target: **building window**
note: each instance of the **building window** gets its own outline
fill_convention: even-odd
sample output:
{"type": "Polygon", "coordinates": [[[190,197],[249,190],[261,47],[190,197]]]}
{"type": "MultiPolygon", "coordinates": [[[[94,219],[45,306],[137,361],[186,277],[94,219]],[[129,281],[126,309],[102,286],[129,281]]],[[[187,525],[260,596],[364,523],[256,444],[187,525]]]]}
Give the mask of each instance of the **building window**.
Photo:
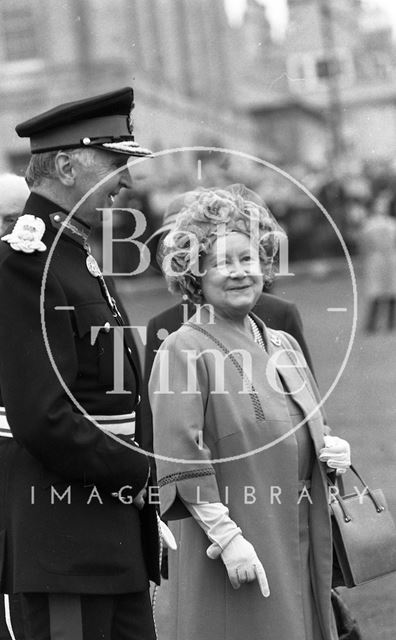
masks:
{"type": "Polygon", "coordinates": [[[382,82],[391,79],[394,75],[391,55],[384,52],[370,50],[372,51],[357,51],[355,57],[355,64],[357,77],[360,82],[382,82]]]}
{"type": "Polygon", "coordinates": [[[326,82],[331,78],[338,77],[339,81],[344,85],[349,84],[353,81],[354,75],[354,71],[353,60],[349,51],[342,50],[336,50],[333,56],[325,56],[321,53],[309,52],[302,54],[297,54],[290,56],[287,64],[290,88],[297,91],[303,91],[307,89],[315,90],[326,86],[326,82]]]}
{"type": "Polygon", "coordinates": [[[342,70],[340,60],[336,58],[324,58],[316,60],[316,77],[321,80],[330,78],[340,74],[342,70]]]}
{"type": "Polygon", "coordinates": [[[37,36],[34,13],[32,3],[27,0],[2,0],[0,4],[0,9],[1,37],[3,49],[3,58],[8,62],[14,62],[38,58],[39,55],[37,36]]]}

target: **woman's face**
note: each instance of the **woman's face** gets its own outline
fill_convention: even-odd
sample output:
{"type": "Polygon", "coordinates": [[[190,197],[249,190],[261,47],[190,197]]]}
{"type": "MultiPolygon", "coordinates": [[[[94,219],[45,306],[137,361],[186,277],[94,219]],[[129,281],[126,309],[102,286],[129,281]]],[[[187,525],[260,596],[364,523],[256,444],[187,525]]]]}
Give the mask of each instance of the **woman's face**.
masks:
{"type": "Polygon", "coordinates": [[[257,248],[253,246],[251,241],[246,235],[236,232],[232,232],[217,239],[209,252],[203,259],[200,271],[205,273],[201,280],[201,287],[205,303],[211,304],[216,312],[225,317],[232,318],[240,318],[248,314],[255,305],[262,291],[263,285],[263,278],[257,248]]]}

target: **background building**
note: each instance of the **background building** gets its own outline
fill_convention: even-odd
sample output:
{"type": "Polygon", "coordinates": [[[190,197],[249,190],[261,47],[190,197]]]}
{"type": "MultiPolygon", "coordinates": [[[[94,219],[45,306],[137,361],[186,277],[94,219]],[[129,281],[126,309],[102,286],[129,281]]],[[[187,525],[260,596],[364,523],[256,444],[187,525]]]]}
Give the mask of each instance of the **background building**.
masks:
{"type": "Polygon", "coordinates": [[[396,142],[396,52],[389,20],[377,10],[368,11],[368,5],[360,0],[289,0],[289,21],[283,42],[279,45],[272,44],[267,57],[266,72],[250,103],[251,110],[259,120],[261,132],[271,129],[276,147],[280,139],[283,144],[282,152],[290,157],[292,162],[298,160],[316,165],[324,163],[335,156],[339,162],[364,161],[392,158],[396,142]]]}
{"type": "MultiPolygon", "coordinates": [[[[393,151],[396,146],[396,93],[395,48],[390,25],[379,13],[368,13],[367,3],[360,0],[288,0],[289,18],[284,38],[275,38],[262,0],[233,0],[245,9],[242,21],[234,23],[228,20],[223,0],[30,0],[0,0],[0,171],[10,170],[23,174],[29,154],[28,143],[15,135],[14,124],[55,105],[131,84],[135,88],[136,106],[134,117],[137,139],[155,151],[195,146],[220,147],[256,156],[287,170],[317,195],[332,212],[347,238],[351,205],[355,205],[353,216],[369,203],[372,192],[393,184],[393,151]]],[[[302,235],[301,243],[294,242],[295,257],[305,257],[304,228],[315,218],[312,202],[293,184],[277,172],[247,162],[226,160],[224,154],[199,152],[165,153],[156,159],[149,179],[136,184],[137,196],[144,198],[147,218],[152,220],[151,229],[159,224],[164,207],[175,192],[194,187],[198,179],[202,185],[244,182],[261,193],[291,233],[302,235]],[[197,178],[197,163],[201,158],[204,175],[197,178]]],[[[321,231],[318,237],[322,250],[332,252],[334,243],[321,231]]],[[[310,248],[316,252],[319,241],[310,248]]]]}
{"type": "Polygon", "coordinates": [[[26,162],[27,143],[18,139],[13,130],[15,123],[36,112],[63,101],[105,91],[130,83],[136,90],[135,122],[138,138],[156,150],[191,145],[218,145],[252,153],[283,164],[308,163],[323,167],[332,147],[361,159],[390,157],[396,144],[396,92],[395,51],[390,25],[376,14],[370,15],[359,0],[289,0],[289,24],[283,41],[274,41],[262,2],[248,0],[243,24],[231,27],[227,20],[223,0],[40,0],[1,0],[0,7],[0,123],[2,133],[0,148],[0,169],[20,169],[26,162]]]}
{"type": "Polygon", "coordinates": [[[0,148],[0,170],[8,169],[19,170],[25,165],[28,150],[26,140],[19,140],[14,132],[15,124],[35,113],[61,102],[99,93],[131,83],[135,88],[136,100],[135,119],[137,136],[147,145],[156,150],[171,147],[214,144],[256,153],[264,152],[274,158],[275,154],[257,140],[254,123],[248,114],[235,111],[237,90],[234,62],[244,55],[239,42],[242,32],[231,28],[228,24],[222,0],[91,0],[1,0],[0,7],[0,123],[2,133],[0,148]]]}

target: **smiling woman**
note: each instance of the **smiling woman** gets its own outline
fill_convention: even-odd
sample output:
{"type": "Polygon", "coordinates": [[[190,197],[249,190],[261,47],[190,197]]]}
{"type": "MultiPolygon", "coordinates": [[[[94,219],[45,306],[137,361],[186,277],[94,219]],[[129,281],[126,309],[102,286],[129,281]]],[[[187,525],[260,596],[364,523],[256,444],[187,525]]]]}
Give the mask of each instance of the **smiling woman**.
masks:
{"type": "Polygon", "coordinates": [[[262,276],[262,283],[271,281],[280,237],[285,235],[267,208],[261,204],[257,195],[242,185],[232,185],[227,188],[214,191],[207,189],[200,189],[187,193],[174,228],[165,238],[159,250],[159,257],[170,291],[174,293],[180,292],[188,296],[195,302],[202,302],[202,288],[203,282],[201,278],[207,270],[216,267],[222,273],[228,272],[230,263],[234,263],[232,271],[240,267],[237,263],[241,260],[248,271],[262,276]],[[237,234],[236,239],[226,238],[231,234],[237,234]],[[237,255],[240,247],[241,255],[237,255]]]}
{"type": "MultiPolygon", "coordinates": [[[[271,640],[334,640],[337,636],[330,606],[332,563],[332,542],[327,500],[327,469],[334,463],[329,457],[326,465],[321,461],[331,445],[323,419],[317,407],[318,397],[314,381],[305,363],[298,343],[287,333],[271,330],[252,312],[266,280],[272,278],[280,228],[257,195],[239,184],[222,189],[199,189],[186,195],[174,229],[163,239],[162,266],[171,291],[182,293],[198,305],[196,314],[163,342],[154,361],[149,386],[162,513],[170,522],[180,550],[170,556],[170,611],[175,612],[170,637],[192,640],[239,640],[243,637],[271,640]],[[268,487],[277,487],[279,500],[268,494],[268,487]]],[[[349,466],[348,444],[342,440],[342,468],[349,466]]]]}
{"type": "Polygon", "coordinates": [[[251,242],[248,237],[238,232],[231,232],[225,236],[215,241],[209,254],[206,255],[202,261],[203,273],[201,284],[202,295],[206,302],[216,308],[218,314],[236,319],[240,318],[242,323],[247,314],[255,305],[262,291],[263,285],[263,277],[257,249],[251,246],[251,242]]]}

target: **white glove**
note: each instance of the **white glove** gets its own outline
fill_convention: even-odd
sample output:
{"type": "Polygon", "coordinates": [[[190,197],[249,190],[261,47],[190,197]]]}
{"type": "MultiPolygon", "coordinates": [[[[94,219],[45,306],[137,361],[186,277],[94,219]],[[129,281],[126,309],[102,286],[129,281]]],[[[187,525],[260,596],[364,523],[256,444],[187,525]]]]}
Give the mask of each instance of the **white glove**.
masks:
{"type": "Polygon", "coordinates": [[[177,545],[176,540],[172,532],[167,525],[163,521],[158,518],[159,531],[162,541],[164,547],[173,550],[177,550],[177,545]]]}
{"type": "Polygon", "coordinates": [[[349,443],[343,439],[335,436],[325,435],[324,438],[324,442],[325,446],[319,451],[319,460],[327,463],[327,466],[332,469],[336,469],[336,474],[344,474],[351,464],[351,455],[349,443]]]}
{"type": "Polygon", "coordinates": [[[257,579],[261,592],[264,597],[268,597],[270,593],[266,574],[262,564],[259,559],[252,544],[247,541],[239,532],[227,545],[223,550],[215,543],[210,546],[207,550],[207,554],[209,558],[214,559],[220,555],[226,568],[231,584],[234,589],[238,589],[242,584],[253,581],[257,579]]]}

